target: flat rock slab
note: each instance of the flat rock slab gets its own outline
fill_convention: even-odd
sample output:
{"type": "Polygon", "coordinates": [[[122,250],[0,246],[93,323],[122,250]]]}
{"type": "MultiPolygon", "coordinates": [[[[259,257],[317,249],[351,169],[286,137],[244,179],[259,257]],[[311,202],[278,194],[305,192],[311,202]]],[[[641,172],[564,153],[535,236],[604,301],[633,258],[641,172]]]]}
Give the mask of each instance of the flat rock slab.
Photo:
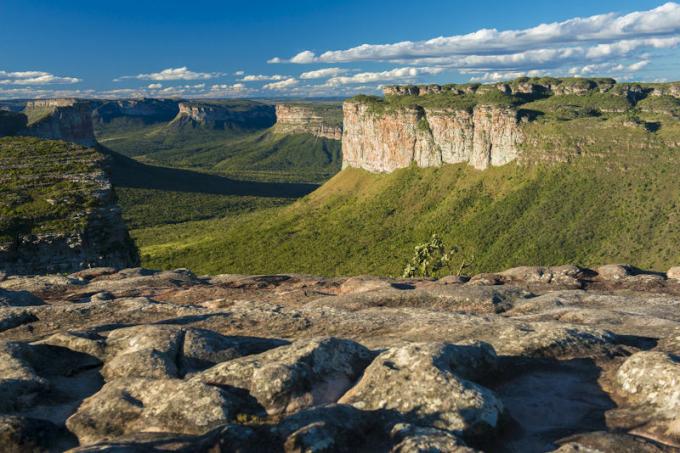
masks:
{"type": "Polygon", "coordinates": [[[41,451],[47,444],[77,451],[359,451],[396,452],[429,451],[458,452],[487,451],[669,451],[680,446],[678,354],[680,350],[680,282],[670,270],[668,276],[619,265],[593,271],[572,266],[516,268],[496,274],[438,279],[328,278],[298,275],[227,275],[200,278],[186,269],[161,272],[144,269],[94,269],[71,275],[6,276],[0,283],[0,438],[5,449],[41,451]]]}

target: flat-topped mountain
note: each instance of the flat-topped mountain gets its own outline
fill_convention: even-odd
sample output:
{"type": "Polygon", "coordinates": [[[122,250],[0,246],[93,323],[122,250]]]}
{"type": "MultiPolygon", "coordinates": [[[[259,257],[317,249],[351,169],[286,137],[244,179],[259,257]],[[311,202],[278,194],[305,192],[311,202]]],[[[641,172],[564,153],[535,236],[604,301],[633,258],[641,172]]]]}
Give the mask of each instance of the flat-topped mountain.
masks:
{"type": "Polygon", "coordinates": [[[85,146],[93,146],[97,144],[92,123],[92,115],[96,102],[73,99],[47,99],[28,101],[23,112],[28,117],[28,123],[26,128],[18,133],[21,135],[32,136],[46,139],[59,140],[76,143],[85,146]]]}
{"type": "Polygon", "coordinates": [[[201,127],[211,129],[254,129],[271,127],[276,121],[275,111],[272,105],[251,101],[185,101],[179,103],[179,112],[175,118],[170,124],[171,127],[201,127]]]}
{"type": "Polygon", "coordinates": [[[93,111],[93,120],[95,125],[106,124],[118,119],[124,119],[128,121],[137,121],[146,124],[171,121],[179,112],[179,103],[177,100],[144,98],[146,99],[134,99],[105,101],[93,111]]]}
{"type": "Polygon", "coordinates": [[[280,133],[288,134],[293,133],[307,133],[322,138],[337,140],[342,140],[342,108],[340,104],[330,104],[309,103],[305,104],[276,104],[276,123],[274,131],[280,133]]]}
{"type": "Polygon", "coordinates": [[[675,124],[680,120],[680,83],[660,84],[617,83],[613,79],[587,79],[521,78],[510,82],[490,85],[470,84],[456,85],[386,86],[384,99],[360,95],[344,104],[343,167],[356,167],[378,172],[388,172],[414,164],[421,167],[438,166],[449,163],[467,163],[478,169],[503,165],[514,160],[532,162],[538,159],[566,159],[578,153],[578,146],[562,150],[560,157],[531,152],[542,146],[542,142],[552,126],[571,119],[588,118],[599,124],[608,118],[618,118],[633,127],[656,128],[658,123],[640,121],[639,112],[666,115],[665,121],[675,124]]]}
{"type": "Polygon", "coordinates": [[[8,137],[0,139],[0,269],[7,273],[71,272],[87,267],[104,265],[127,266],[138,263],[138,255],[122,220],[120,210],[116,205],[106,165],[106,157],[97,150],[59,141],[42,140],[26,137],[8,137]]]}

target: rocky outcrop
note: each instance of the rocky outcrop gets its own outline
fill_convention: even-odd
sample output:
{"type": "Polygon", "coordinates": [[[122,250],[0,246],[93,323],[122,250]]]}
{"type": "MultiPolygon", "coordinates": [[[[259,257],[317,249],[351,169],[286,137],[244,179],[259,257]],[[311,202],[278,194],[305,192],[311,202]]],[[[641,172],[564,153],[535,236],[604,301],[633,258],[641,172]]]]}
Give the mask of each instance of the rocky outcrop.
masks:
{"type": "Polygon", "coordinates": [[[294,275],[227,275],[198,277],[185,269],[161,272],[144,269],[92,269],[70,275],[0,276],[0,320],[16,316],[17,322],[0,327],[0,445],[11,451],[48,448],[78,452],[111,451],[313,451],[336,452],[357,451],[398,452],[427,451],[674,451],[678,444],[680,301],[680,281],[622,264],[590,270],[574,266],[517,268],[494,274],[444,279],[328,278],[294,275]],[[658,278],[652,290],[645,279],[658,278]]]}
{"type": "Polygon", "coordinates": [[[273,106],[253,101],[237,101],[211,102],[188,101],[179,103],[179,111],[177,115],[168,126],[177,128],[186,127],[201,127],[211,129],[259,129],[271,127],[276,122],[275,110],[273,106]]]}
{"type": "Polygon", "coordinates": [[[139,258],[117,205],[106,167],[106,158],[100,152],[67,143],[16,137],[0,139],[0,187],[11,187],[11,192],[0,192],[0,270],[9,273],[30,274],[46,272],[72,272],[88,267],[108,265],[121,268],[136,264],[139,258]]]}
{"type": "Polygon", "coordinates": [[[342,140],[342,125],[338,123],[334,117],[342,116],[340,106],[329,106],[325,107],[312,104],[308,105],[300,104],[276,104],[276,119],[275,132],[286,134],[293,133],[304,133],[313,135],[317,137],[335,140],[342,140]]]}
{"type": "Polygon", "coordinates": [[[414,164],[421,167],[438,166],[449,163],[468,163],[478,170],[505,164],[516,159],[524,137],[517,111],[512,108],[488,105],[477,105],[472,111],[452,109],[410,107],[377,113],[373,112],[371,105],[357,101],[347,101],[344,106],[343,167],[354,167],[376,172],[389,172],[414,164]]]}
{"type": "Polygon", "coordinates": [[[54,140],[61,140],[87,146],[93,146],[97,145],[92,122],[92,114],[94,106],[92,102],[73,99],[50,99],[30,101],[26,104],[24,112],[29,117],[29,125],[18,134],[22,135],[54,140]]]}

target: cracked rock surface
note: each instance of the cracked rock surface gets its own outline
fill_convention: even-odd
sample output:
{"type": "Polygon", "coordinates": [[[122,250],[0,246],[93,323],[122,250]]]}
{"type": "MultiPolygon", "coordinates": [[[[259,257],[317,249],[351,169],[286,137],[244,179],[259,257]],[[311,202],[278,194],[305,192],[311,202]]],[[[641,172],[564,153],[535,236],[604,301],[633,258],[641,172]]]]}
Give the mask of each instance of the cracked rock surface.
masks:
{"type": "Polygon", "coordinates": [[[675,269],[666,274],[648,273],[629,265],[609,265],[592,270],[568,266],[546,268],[525,267],[467,278],[452,276],[437,280],[408,280],[370,277],[328,278],[294,275],[239,275],[197,276],[185,269],[160,272],[143,269],[90,269],[70,275],[4,276],[0,284],[0,451],[30,451],[337,452],[534,452],[656,452],[680,450],[680,280],[675,269]]]}

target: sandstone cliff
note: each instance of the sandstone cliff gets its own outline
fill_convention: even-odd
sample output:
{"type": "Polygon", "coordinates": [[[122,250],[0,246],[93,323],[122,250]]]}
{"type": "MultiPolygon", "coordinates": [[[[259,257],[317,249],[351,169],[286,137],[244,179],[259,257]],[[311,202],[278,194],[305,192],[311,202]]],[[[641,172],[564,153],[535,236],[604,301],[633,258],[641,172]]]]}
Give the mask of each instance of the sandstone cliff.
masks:
{"type": "Polygon", "coordinates": [[[92,122],[92,114],[95,103],[73,99],[49,99],[29,101],[26,105],[24,112],[29,120],[27,128],[20,132],[20,135],[37,137],[46,139],[59,140],[76,143],[85,146],[93,146],[97,145],[92,122]]]}
{"type": "Polygon", "coordinates": [[[93,120],[96,124],[109,123],[114,120],[122,117],[141,120],[146,124],[158,122],[170,122],[179,112],[178,101],[165,99],[129,99],[125,100],[106,101],[95,109],[93,113],[93,120]]]}
{"type": "Polygon", "coordinates": [[[204,102],[193,101],[191,102],[180,102],[179,107],[179,112],[169,125],[173,127],[201,127],[211,129],[256,129],[272,127],[276,120],[274,106],[253,101],[226,101],[204,102]]]}
{"type": "MultiPolygon", "coordinates": [[[[640,118],[640,112],[680,117],[680,83],[655,84],[619,83],[612,79],[559,79],[547,78],[521,78],[507,82],[485,85],[473,83],[469,84],[389,86],[384,89],[385,99],[367,96],[358,96],[346,102],[344,108],[343,167],[356,167],[375,172],[388,172],[414,164],[423,168],[450,163],[467,163],[478,169],[503,165],[519,158],[526,163],[536,161],[564,161],[583,152],[578,142],[541,155],[528,152],[545,148],[541,143],[549,129],[533,128],[528,136],[526,124],[540,117],[544,124],[563,125],[565,121],[580,118],[611,119],[640,130],[655,131],[661,127],[654,117],[640,118]]],[[[673,146],[672,136],[664,136],[668,146],[673,146]]],[[[587,139],[582,143],[587,149],[592,140],[587,139]]]]}
{"type": "Polygon", "coordinates": [[[286,134],[293,133],[307,133],[322,138],[337,140],[342,140],[342,124],[341,109],[339,105],[332,105],[326,106],[320,105],[288,104],[276,104],[276,123],[274,131],[280,133],[286,134]]]}
{"type": "Polygon", "coordinates": [[[524,137],[519,124],[518,113],[512,108],[478,104],[471,112],[465,110],[413,107],[375,114],[369,105],[360,102],[348,101],[344,106],[343,167],[357,167],[376,172],[389,172],[414,164],[423,167],[437,166],[447,163],[468,163],[479,170],[505,164],[517,158],[518,148],[524,137]]]}
{"type": "Polygon", "coordinates": [[[106,166],[108,161],[100,152],[73,144],[22,137],[0,139],[0,270],[10,273],[69,272],[93,266],[108,266],[123,267],[138,264],[136,248],[129,236],[114,195],[106,166]]]}

